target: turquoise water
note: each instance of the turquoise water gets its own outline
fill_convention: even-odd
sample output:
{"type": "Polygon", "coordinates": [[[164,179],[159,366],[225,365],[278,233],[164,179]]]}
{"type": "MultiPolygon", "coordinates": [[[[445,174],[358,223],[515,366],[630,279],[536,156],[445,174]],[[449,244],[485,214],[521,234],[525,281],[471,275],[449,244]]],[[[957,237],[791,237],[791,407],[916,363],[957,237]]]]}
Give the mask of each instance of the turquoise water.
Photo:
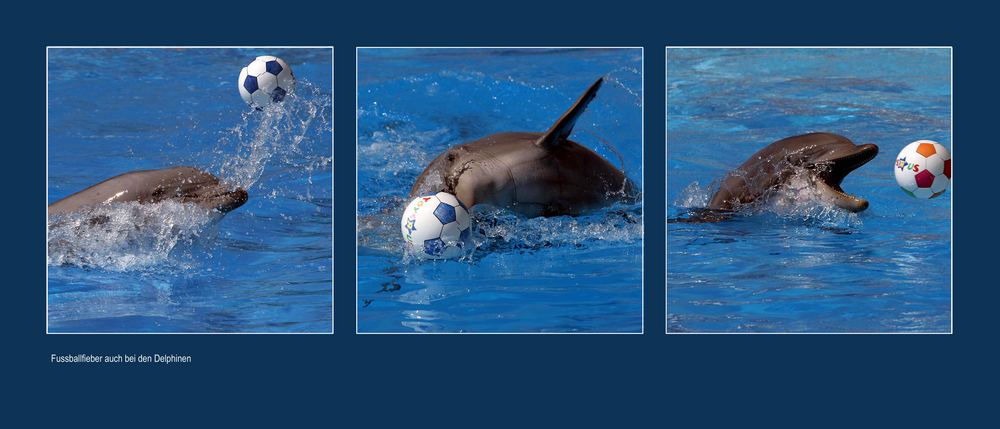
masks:
{"type": "Polygon", "coordinates": [[[411,185],[428,163],[447,147],[503,131],[542,131],[548,128],[596,78],[606,76],[606,83],[576,126],[572,139],[594,150],[623,169],[642,188],[642,69],[641,50],[375,49],[359,50],[358,116],[358,332],[641,332],[642,204],[615,206],[580,217],[522,218],[502,210],[475,209],[477,249],[469,260],[426,262],[411,261],[404,257],[399,222],[411,185]]]}
{"type": "Polygon", "coordinates": [[[932,139],[951,149],[950,49],[671,49],[668,53],[668,218],[684,216],[689,210],[704,206],[717,187],[712,183],[740,165],[757,150],[778,139],[813,131],[828,131],[844,135],[857,143],[876,143],[880,149],[879,156],[844,179],[844,190],[870,200],[870,209],[855,215],[811,201],[769,207],[725,222],[705,224],[668,223],[667,325],[670,332],[948,332],[951,328],[951,191],[933,200],[918,200],[902,192],[893,176],[894,156],[907,144],[918,139],[932,139]]]}
{"type": "Polygon", "coordinates": [[[183,204],[117,205],[103,209],[111,220],[100,227],[69,228],[50,218],[48,250],[48,327],[50,332],[332,332],[332,162],[331,51],[327,49],[253,50],[231,49],[53,49],[49,51],[48,195],[50,203],[105,179],[128,171],[182,165],[199,167],[248,190],[249,202],[219,220],[183,204]],[[276,55],[288,61],[298,79],[295,93],[273,109],[253,111],[241,100],[236,86],[240,69],[257,55],[276,55]]]}

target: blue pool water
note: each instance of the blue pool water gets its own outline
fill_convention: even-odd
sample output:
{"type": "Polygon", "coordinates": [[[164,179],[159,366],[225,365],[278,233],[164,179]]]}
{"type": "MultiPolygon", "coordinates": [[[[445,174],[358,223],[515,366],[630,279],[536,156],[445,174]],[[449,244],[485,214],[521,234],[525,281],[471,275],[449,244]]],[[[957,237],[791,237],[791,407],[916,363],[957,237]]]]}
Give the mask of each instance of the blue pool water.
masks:
{"type": "Polygon", "coordinates": [[[946,332],[951,330],[951,192],[932,200],[917,200],[900,190],[893,177],[894,156],[910,141],[929,138],[951,148],[950,51],[946,49],[671,49],[668,54],[668,217],[684,216],[689,209],[704,206],[716,187],[712,184],[764,146],[780,138],[812,131],[828,131],[842,134],[858,143],[876,143],[881,151],[875,159],[846,177],[844,191],[870,199],[870,209],[856,215],[804,200],[790,206],[770,206],[753,215],[718,223],[668,223],[667,325],[670,332],[946,332]]]}
{"type": "Polygon", "coordinates": [[[50,219],[48,230],[48,327],[50,332],[332,332],[332,62],[330,49],[245,50],[239,49],[53,49],[49,51],[48,199],[50,203],[112,176],[129,171],[183,165],[199,167],[248,190],[249,202],[219,220],[184,203],[122,204],[97,209],[110,220],[100,225],[73,223],[75,219],[50,219]],[[258,55],[276,55],[288,61],[298,79],[295,93],[273,109],[253,112],[239,97],[236,83],[241,68],[258,55]]]}
{"type": "Polygon", "coordinates": [[[642,220],[641,204],[613,207],[580,217],[522,218],[505,211],[475,209],[477,249],[468,260],[417,262],[404,258],[399,223],[410,187],[429,162],[448,147],[502,131],[542,131],[548,128],[594,80],[603,75],[608,80],[577,125],[572,139],[595,150],[623,169],[642,188],[642,140],[642,50],[567,50],[363,49],[359,51],[358,120],[358,332],[641,332],[642,220]]]}

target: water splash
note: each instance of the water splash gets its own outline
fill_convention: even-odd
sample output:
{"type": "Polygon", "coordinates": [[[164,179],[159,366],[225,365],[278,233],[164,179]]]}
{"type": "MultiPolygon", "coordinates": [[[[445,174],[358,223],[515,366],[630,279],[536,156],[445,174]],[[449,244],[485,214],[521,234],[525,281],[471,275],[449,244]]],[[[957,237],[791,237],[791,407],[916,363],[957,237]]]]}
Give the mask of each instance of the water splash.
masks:
{"type": "Polygon", "coordinates": [[[214,226],[222,214],[190,204],[165,201],[152,204],[141,204],[137,202],[117,203],[97,206],[54,217],[49,220],[47,243],[47,264],[51,266],[72,265],[87,268],[99,268],[110,271],[161,271],[165,269],[183,269],[193,264],[195,251],[201,244],[210,243],[216,234],[214,226]]]}
{"type": "Polygon", "coordinates": [[[612,85],[621,89],[629,95],[633,100],[634,105],[641,108],[643,100],[641,88],[632,88],[621,75],[628,75],[641,77],[642,75],[641,70],[633,67],[620,67],[611,71],[604,75],[605,81],[612,85]]]}
{"type": "Polygon", "coordinates": [[[822,196],[820,191],[810,183],[815,180],[811,175],[815,174],[800,168],[784,185],[765,194],[766,202],[758,210],[774,214],[780,218],[790,220],[799,220],[822,227],[835,228],[857,228],[861,226],[862,222],[858,214],[837,207],[822,196]]]}
{"type": "Polygon", "coordinates": [[[702,187],[699,182],[695,181],[690,184],[682,190],[678,198],[674,201],[674,205],[681,208],[707,208],[715,182],[706,187],[702,187]]]}
{"type": "Polygon", "coordinates": [[[478,207],[474,215],[474,223],[477,252],[531,251],[551,247],[591,248],[606,245],[619,245],[625,243],[636,243],[642,240],[643,229],[641,209],[639,205],[617,204],[605,209],[582,216],[564,216],[525,218],[505,209],[490,207],[478,207]]]}
{"type": "MultiPolygon", "coordinates": [[[[756,202],[739,206],[733,213],[737,216],[772,215],[784,220],[802,222],[826,228],[851,229],[860,227],[863,223],[859,215],[837,207],[825,198],[816,187],[812,185],[816,171],[794,166],[795,172],[780,186],[766,191],[756,202]]],[[[719,181],[714,181],[704,188],[696,180],[683,189],[673,203],[674,206],[687,211],[680,219],[686,219],[685,215],[704,216],[699,209],[706,209],[712,196],[719,186],[719,181]]]]}
{"type": "Polygon", "coordinates": [[[278,174],[292,170],[299,175],[305,172],[307,179],[311,184],[313,175],[317,170],[327,169],[332,162],[329,152],[311,152],[317,145],[303,144],[317,126],[322,133],[332,129],[328,120],[331,103],[330,97],[322,93],[321,88],[308,82],[299,81],[295,92],[286,97],[281,103],[274,103],[261,110],[249,110],[242,115],[242,122],[222,134],[212,152],[218,161],[211,165],[223,181],[248,190],[259,188],[266,171],[273,168],[278,174]]]}

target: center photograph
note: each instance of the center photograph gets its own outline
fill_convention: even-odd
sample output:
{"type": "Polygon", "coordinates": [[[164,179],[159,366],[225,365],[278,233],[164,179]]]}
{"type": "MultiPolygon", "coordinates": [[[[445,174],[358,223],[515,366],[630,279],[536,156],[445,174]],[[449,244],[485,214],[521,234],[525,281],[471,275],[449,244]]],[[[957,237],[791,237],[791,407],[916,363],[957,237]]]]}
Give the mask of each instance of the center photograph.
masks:
{"type": "Polygon", "coordinates": [[[642,333],[643,162],[643,53],[641,48],[357,48],[357,157],[358,333],[642,333]]]}

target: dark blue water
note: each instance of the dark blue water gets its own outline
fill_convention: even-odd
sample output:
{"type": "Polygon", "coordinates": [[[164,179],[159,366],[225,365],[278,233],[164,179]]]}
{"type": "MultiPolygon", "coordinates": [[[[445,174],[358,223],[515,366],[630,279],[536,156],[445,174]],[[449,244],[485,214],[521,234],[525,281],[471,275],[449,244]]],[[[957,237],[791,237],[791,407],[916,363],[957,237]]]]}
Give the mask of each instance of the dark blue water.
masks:
{"type": "Polygon", "coordinates": [[[641,188],[642,140],[642,50],[491,50],[363,49],[359,51],[358,114],[358,331],[366,332],[641,332],[642,205],[616,206],[580,217],[522,218],[505,211],[475,209],[477,250],[470,259],[420,263],[404,258],[399,222],[411,185],[428,163],[448,147],[502,131],[542,131],[548,128],[594,80],[603,75],[608,80],[577,125],[572,139],[595,150],[623,169],[641,188]]]}
{"type": "Polygon", "coordinates": [[[128,171],[182,165],[197,166],[249,191],[249,202],[220,220],[182,203],[122,204],[98,209],[111,219],[99,227],[70,228],[62,224],[50,224],[48,250],[48,326],[50,332],[330,332],[332,328],[332,154],[331,51],[327,49],[251,50],[233,49],[53,49],[49,51],[49,100],[48,201],[52,202],[105,179],[128,171]],[[240,69],[257,55],[274,54],[288,61],[299,81],[295,93],[273,109],[253,111],[240,99],[236,84],[240,69]]]}
{"type": "Polygon", "coordinates": [[[690,208],[703,207],[716,188],[713,182],[741,164],[757,150],[778,139],[811,131],[833,131],[859,143],[876,143],[881,154],[843,181],[845,191],[869,199],[870,209],[854,215],[806,198],[769,206],[726,222],[707,224],[672,223],[668,224],[668,331],[673,332],[946,332],[951,330],[951,189],[942,197],[923,201],[907,195],[896,185],[893,175],[894,156],[909,142],[928,138],[951,148],[950,50],[942,49],[671,49],[668,55],[668,217],[683,216],[690,208]]]}

